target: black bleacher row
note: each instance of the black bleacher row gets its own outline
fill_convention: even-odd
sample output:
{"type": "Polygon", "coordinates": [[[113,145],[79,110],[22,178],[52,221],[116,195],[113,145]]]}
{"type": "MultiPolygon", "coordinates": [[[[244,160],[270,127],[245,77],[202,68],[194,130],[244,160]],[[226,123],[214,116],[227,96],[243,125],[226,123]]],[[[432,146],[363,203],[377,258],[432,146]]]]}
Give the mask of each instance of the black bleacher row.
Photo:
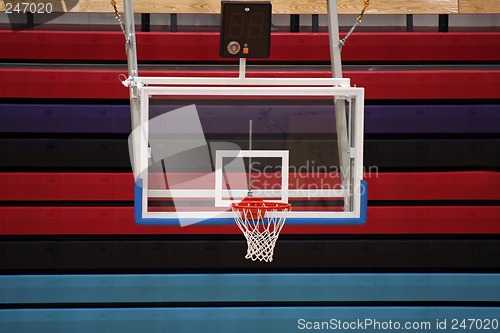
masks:
{"type": "MultiPolygon", "coordinates": [[[[496,137],[478,138],[426,138],[394,139],[388,137],[383,139],[366,139],[364,150],[364,163],[367,168],[376,167],[380,171],[412,171],[425,170],[430,171],[441,170],[455,171],[462,170],[498,170],[500,163],[500,155],[498,151],[500,144],[500,139],[496,137]]],[[[0,138],[0,170],[7,171],[14,171],[18,170],[31,171],[43,170],[48,171],[131,171],[127,137],[120,139],[112,138],[96,138],[89,134],[86,139],[83,134],[80,138],[21,138],[0,138]]],[[[307,158],[316,161],[321,160],[321,151],[327,151],[331,142],[315,140],[301,140],[302,143],[314,144],[318,149],[316,154],[309,152],[307,158]]],[[[308,164],[302,163],[301,159],[295,158],[297,166],[303,166],[308,164]]],[[[211,170],[199,170],[194,167],[191,171],[206,172],[211,170]]],[[[256,140],[255,145],[264,144],[256,140]]]]}

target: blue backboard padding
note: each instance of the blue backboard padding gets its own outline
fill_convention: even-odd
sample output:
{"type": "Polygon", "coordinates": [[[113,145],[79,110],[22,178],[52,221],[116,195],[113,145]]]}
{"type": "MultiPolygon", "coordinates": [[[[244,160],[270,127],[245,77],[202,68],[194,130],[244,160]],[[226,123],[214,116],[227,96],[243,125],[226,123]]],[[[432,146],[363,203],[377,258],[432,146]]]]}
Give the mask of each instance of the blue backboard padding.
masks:
{"type": "Polygon", "coordinates": [[[14,309],[0,310],[0,332],[13,333],[41,332],[60,333],[135,333],[139,332],[156,333],[191,333],[195,332],[212,333],[273,333],[306,331],[311,332],[452,332],[458,331],[481,332],[485,330],[469,329],[462,329],[459,325],[464,318],[466,327],[471,324],[469,318],[482,327],[486,324],[490,327],[486,332],[494,332],[498,330],[500,307],[463,306],[459,307],[425,306],[412,307],[396,306],[361,306],[287,307],[215,307],[171,308],[107,308],[51,309],[14,309]],[[314,325],[314,322],[327,322],[322,330],[306,330],[307,325],[314,325]],[[329,325],[338,325],[343,322],[354,322],[350,329],[329,328],[329,325]],[[409,323],[409,330],[403,328],[409,323]],[[436,327],[441,322],[441,330],[436,327]],[[397,325],[398,329],[388,329],[397,325]]]}
{"type": "Polygon", "coordinates": [[[335,274],[331,273],[317,274],[164,274],[92,275],[10,275],[0,276],[0,304],[75,303],[142,303],[165,302],[418,302],[485,302],[500,301],[500,274],[414,274],[381,273],[373,274],[335,274]]]}
{"type": "MultiPolygon", "coordinates": [[[[500,133],[500,104],[489,105],[365,105],[365,133],[500,133]]],[[[130,117],[130,109],[128,105],[28,104],[0,104],[0,132],[68,133],[131,133],[130,117]]],[[[269,132],[269,125],[276,130],[288,130],[289,119],[284,119],[284,109],[288,117],[292,115],[300,119],[331,113],[331,108],[326,106],[308,106],[306,113],[303,106],[240,106],[236,114],[233,107],[208,105],[197,105],[198,110],[205,133],[226,133],[225,123],[230,122],[233,133],[248,133],[248,118],[255,119],[255,132],[269,132]],[[224,118],[227,122],[220,122],[224,118]]],[[[298,129],[307,132],[330,132],[334,127],[330,122],[326,121],[321,123],[325,128],[318,128],[318,124],[314,123],[314,128],[307,128],[307,122],[301,122],[304,126],[298,129]]],[[[166,110],[177,108],[173,107],[152,107],[151,114],[155,116],[166,110]]]]}

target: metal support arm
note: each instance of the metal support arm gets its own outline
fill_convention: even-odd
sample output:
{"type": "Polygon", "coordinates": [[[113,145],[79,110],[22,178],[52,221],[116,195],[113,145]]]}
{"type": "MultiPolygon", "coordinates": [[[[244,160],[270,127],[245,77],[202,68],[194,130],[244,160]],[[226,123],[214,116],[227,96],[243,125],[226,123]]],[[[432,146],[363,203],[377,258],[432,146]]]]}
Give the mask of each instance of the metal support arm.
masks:
{"type": "MultiPolygon", "coordinates": [[[[133,4],[133,0],[124,0],[124,9],[126,48],[129,78],[136,78],[138,75],[138,66],[136,46],[134,14],[133,4]]],[[[133,84],[129,86],[132,131],[140,125],[140,107],[139,90],[137,86],[133,84]]],[[[133,147],[138,147],[139,143],[134,140],[132,143],[133,147]]],[[[132,158],[133,163],[138,163],[139,158],[132,158]]],[[[138,170],[140,169],[138,165],[134,165],[134,170],[138,170]]],[[[134,148],[133,151],[139,151],[134,148]]]]}
{"type": "MultiPolygon", "coordinates": [[[[345,99],[336,97],[335,100],[335,113],[337,136],[339,158],[343,189],[346,189],[350,187],[351,169],[350,154],[347,125],[347,121],[345,99]]],[[[328,29],[329,33],[330,52],[332,73],[333,78],[342,78],[342,72],[341,49],[339,34],[339,29],[337,7],[337,0],[327,0],[328,29]]],[[[351,202],[352,198],[345,198],[345,202],[344,207],[347,212],[351,209],[351,202]]]]}

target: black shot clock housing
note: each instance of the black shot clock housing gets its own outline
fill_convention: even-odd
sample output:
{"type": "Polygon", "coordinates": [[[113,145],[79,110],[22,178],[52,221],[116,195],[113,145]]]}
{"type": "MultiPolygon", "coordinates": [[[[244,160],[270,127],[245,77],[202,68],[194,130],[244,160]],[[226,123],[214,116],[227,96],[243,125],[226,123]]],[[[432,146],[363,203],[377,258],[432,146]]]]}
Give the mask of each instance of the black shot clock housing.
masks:
{"type": "Polygon", "coordinates": [[[221,1],[221,8],[220,43],[220,56],[226,58],[266,58],[270,56],[270,46],[271,24],[272,7],[270,2],[266,1],[221,1]]]}

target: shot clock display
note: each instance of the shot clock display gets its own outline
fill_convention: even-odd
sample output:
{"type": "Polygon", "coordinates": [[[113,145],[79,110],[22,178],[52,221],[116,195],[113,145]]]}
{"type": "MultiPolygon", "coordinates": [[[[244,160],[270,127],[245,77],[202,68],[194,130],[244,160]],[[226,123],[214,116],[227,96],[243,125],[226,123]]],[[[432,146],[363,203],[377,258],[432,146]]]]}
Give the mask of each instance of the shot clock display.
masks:
{"type": "Polygon", "coordinates": [[[271,3],[267,1],[222,1],[221,6],[220,57],[231,58],[265,58],[269,57],[270,53],[271,11],[271,3]]]}

